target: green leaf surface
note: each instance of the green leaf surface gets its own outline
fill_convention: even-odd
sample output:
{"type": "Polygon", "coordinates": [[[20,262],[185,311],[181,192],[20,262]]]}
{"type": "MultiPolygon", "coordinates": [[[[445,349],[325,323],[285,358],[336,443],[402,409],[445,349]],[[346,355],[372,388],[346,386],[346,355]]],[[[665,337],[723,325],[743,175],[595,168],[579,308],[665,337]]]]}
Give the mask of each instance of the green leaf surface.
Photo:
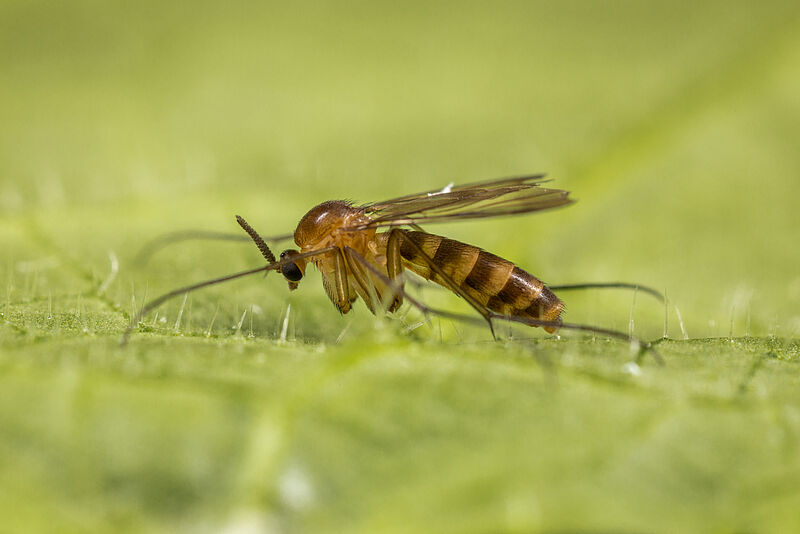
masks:
{"type": "MultiPolygon", "coordinates": [[[[299,7],[285,3],[55,3],[9,1],[0,6],[0,220],[0,503],[4,532],[122,532],[788,532],[800,530],[800,252],[797,246],[800,188],[800,12],[795,2],[637,2],[334,4],[299,7]],[[372,201],[456,183],[544,171],[579,201],[575,206],[539,215],[425,228],[496,252],[552,284],[619,280],[648,284],[668,294],[667,306],[643,294],[617,291],[563,292],[568,319],[656,339],[665,367],[618,341],[564,331],[554,338],[536,329],[498,324],[498,342],[484,329],[403,309],[393,317],[372,317],[360,303],[343,318],[331,306],[314,271],[290,294],[279,276],[251,277],[172,300],[144,319],[124,348],[119,337],[145,301],[181,285],[257,266],[264,260],[252,244],[186,241],[158,251],[146,263],[136,260],[141,246],[166,231],[189,229],[239,233],[234,214],[243,215],[262,235],[290,233],[307,209],[332,198],[372,201]]],[[[468,314],[471,310],[445,290],[422,286],[413,292],[428,304],[468,314]]]]}

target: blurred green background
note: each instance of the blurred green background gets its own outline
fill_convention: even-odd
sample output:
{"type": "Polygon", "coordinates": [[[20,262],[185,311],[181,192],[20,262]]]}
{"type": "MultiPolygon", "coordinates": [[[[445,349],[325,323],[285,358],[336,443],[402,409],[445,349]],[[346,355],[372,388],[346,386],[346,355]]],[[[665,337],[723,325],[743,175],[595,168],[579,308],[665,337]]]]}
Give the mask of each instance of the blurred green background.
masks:
{"type": "MultiPolygon", "coordinates": [[[[146,530],[347,532],[593,530],[671,531],[688,528],[768,530],[797,526],[800,420],[796,341],[800,328],[800,214],[800,10],[795,2],[560,2],[456,3],[46,2],[5,0],[0,6],[0,279],[5,285],[1,324],[0,509],[12,532],[45,529],[55,520],[66,531],[146,530]],[[133,261],[139,247],[162,232],[185,228],[237,232],[234,214],[245,216],[262,234],[289,233],[309,207],[332,198],[371,201],[456,183],[544,171],[579,201],[572,207],[534,216],[429,228],[507,257],[550,283],[630,280],[663,289],[677,309],[626,293],[565,294],[569,319],[659,337],[725,340],[664,343],[668,369],[626,367],[627,347],[579,338],[492,344],[486,331],[440,322],[405,333],[415,316],[392,322],[374,319],[361,307],[342,319],[327,301],[316,274],[291,295],[278,277],[241,281],[192,295],[177,327],[178,298],[149,319],[150,330],[123,350],[115,343],[136,305],[169,288],[260,264],[256,247],[230,243],[183,243],[158,253],[146,266],[133,261]]],[[[442,291],[424,290],[423,297],[464,310],[442,291]]]]}

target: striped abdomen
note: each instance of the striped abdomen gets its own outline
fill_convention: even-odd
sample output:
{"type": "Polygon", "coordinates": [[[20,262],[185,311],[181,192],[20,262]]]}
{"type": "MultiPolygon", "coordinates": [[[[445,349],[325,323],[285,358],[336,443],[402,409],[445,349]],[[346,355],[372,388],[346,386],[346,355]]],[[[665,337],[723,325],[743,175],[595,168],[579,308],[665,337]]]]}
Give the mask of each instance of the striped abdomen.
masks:
{"type": "MultiPolygon", "coordinates": [[[[506,260],[477,247],[439,236],[417,231],[403,231],[455,284],[487,308],[500,314],[558,322],[564,305],[557,296],[538,279],[506,260]]],[[[400,252],[405,267],[423,277],[446,287],[440,275],[432,270],[428,262],[413,245],[401,239],[400,252]]],[[[546,331],[553,333],[557,328],[545,326],[546,331]]]]}

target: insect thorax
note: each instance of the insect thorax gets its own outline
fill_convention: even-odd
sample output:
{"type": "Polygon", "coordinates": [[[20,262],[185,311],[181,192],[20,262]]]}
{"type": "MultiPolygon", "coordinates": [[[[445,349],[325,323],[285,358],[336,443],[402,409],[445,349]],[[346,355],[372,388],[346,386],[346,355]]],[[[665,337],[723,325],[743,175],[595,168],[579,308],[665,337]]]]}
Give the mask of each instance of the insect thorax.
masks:
{"type": "Polygon", "coordinates": [[[304,251],[333,245],[342,246],[351,242],[371,238],[374,234],[374,229],[357,231],[347,230],[367,223],[371,220],[364,214],[364,210],[354,206],[346,201],[327,201],[316,206],[306,213],[300,221],[295,232],[295,242],[304,251]]]}

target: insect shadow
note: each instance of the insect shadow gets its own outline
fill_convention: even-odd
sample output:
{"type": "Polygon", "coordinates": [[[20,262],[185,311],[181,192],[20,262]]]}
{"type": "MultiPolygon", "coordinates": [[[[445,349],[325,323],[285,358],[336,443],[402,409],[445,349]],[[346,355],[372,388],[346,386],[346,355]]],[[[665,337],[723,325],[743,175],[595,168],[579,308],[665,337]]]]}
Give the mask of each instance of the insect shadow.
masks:
{"type": "MultiPolygon", "coordinates": [[[[659,364],[662,359],[651,343],[622,332],[591,325],[563,322],[564,303],[553,292],[595,288],[628,288],[648,293],[663,301],[661,293],[646,286],[621,282],[574,284],[548,287],[542,281],[509,261],[475,246],[424,231],[420,225],[523,214],[564,206],[573,202],[567,191],[542,187],[545,175],[537,174],[478,182],[403,196],[384,201],[358,205],[345,201],[327,201],[316,206],[303,216],[293,234],[263,238],[238,214],[236,220],[260,251],[267,265],[175,289],[147,303],[132,320],[123,337],[124,344],[143,317],[169,299],[202,288],[261,272],[280,271],[291,290],[296,289],[310,262],[320,271],[325,292],[340,313],[347,314],[360,297],[373,314],[381,310],[394,312],[406,301],[427,316],[432,315],[473,323],[486,323],[494,337],[494,321],[499,320],[539,327],[552,334],[561,329],[590,332],[629,342],[638,347],[638,358],[648,351],[659,364]],[[429,307],[406,291],[406,271],[410,271],[451,291],[466,301],[480,317],[469,316],[429,307]],[[286,249],[276,259],[266,241],[278,241],[294,237],[298,249],[286,249]]],[[[227,234],[203,232],[182,232],[162,236],[145,247],[139,257],[143,260],[166,244],[189,239],[248,239],[227,234]]]]}

